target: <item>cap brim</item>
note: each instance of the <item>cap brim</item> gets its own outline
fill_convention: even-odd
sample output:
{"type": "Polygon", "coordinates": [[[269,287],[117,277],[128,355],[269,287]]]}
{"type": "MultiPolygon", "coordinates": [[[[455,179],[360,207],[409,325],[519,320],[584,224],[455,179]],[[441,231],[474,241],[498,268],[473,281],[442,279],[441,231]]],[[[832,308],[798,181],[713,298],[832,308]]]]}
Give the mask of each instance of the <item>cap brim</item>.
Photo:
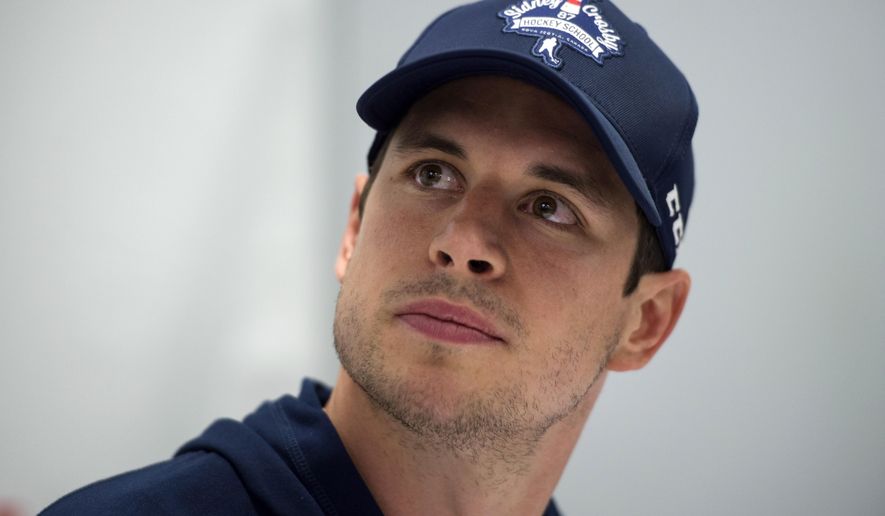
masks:
{"type": "Polygon", "coordinates": [[[503,75],[521,79],[561,97],[582,115],[592,128],[621,179],[648,220],[655,226],[660,226],[661,220],[650,191],[628,146],[618,131],[594,103],[588,94],[580,90],[564,79],[555,70],[533,58],[512,52],[479,48],[460,50],[437,54],[398,68],[375,82],[359,99],[357,105],[358,114],[370,126],[379,131],[385,132],[393,129],[415,101],[445,83],[465,77],[480,75],[503,75]]]}

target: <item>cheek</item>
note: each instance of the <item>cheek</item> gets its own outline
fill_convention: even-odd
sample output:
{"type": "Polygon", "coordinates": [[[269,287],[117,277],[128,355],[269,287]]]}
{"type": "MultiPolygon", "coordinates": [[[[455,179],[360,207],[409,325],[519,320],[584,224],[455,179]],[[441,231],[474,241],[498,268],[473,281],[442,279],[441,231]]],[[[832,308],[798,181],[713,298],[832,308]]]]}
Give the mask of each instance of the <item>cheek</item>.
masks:
{"type": "Polygon", "coordinates": [[[370,193],[370,201],[366,206],[354,255],[357,260],[372,269],[369,273],[376,275],[390,272],[401,271],[403,267],[427,259],[427,240],[431,230],[423,220],[401,203],[392,202],[379,189],[370,193]]]}
{"type": "Polygon", "coordinates": [[[572,300],[589,296],[602,302],[612,302],[621,298],[635,252],[636,238],[630,227],[607,228],[605,234],[571,240],[564,243],[552,241],[549,236],[529,231],[522,231],[512,243],[514,261],[529,273],[522,275],[538,279],[546,284],[555,285],[558,291],[567,293],[572,300]]]}
{"type": "Polygon", "coordinates": [[[576,250],[566,249],[552,245],[542,239],[523,238],[510,245],[512,280],[517,283],[517,291],[524,293],[526,303],[536,304],[545,303],[549,308],[574,305],[581,300],[593,307],[609,304],[619,299],[629,268],[620,252],[614,252],[609,245],[587,244],[576,250]]]}
{"type": "Polygon", "coordinates": [[[575,348],[593,345],[620,331],[625,307],[623,288],[629,268],[621,254],[600,251],[581,255],[564,254],[560,252],[544,252],[540,247],[512,254],[512,273],[513,291],[518,297],[518,305],[524,309],[524,316],[531,319],[533,341],[543,343],[568,342],[567,346],[575,348]]]}

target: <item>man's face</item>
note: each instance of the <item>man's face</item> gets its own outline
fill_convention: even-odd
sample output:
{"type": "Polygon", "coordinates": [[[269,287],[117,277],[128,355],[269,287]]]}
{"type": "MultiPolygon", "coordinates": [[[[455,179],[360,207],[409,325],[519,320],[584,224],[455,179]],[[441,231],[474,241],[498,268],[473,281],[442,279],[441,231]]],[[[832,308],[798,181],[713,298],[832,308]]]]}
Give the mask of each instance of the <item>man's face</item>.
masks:
{"type": "Polygon", "coordinates": [[[553,424],[577,410],[604,369],[609,354],[621,343],[631,300],[622,294],[638,237],[638,219],[632,199],[616,175],[586,122],[561,99],[525,83],[502,77],[479,77],[454,81],[434,91],[415,104],[392,136],[360,221],[353,215],[344,242],[352,245],[338,271],[342,281],[335,322],[336,347],[346,372],[376,403],[410,429],[450,447],[462,449],[516,437],[536,440],[553,424]]]}

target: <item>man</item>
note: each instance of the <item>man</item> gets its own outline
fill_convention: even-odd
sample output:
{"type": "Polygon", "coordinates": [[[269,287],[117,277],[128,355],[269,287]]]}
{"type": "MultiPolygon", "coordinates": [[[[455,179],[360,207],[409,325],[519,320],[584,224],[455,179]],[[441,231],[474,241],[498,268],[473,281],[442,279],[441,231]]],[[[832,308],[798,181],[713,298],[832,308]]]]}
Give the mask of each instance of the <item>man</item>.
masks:
{"type": "Polygon", "coordinates": [[[58,501],[45,513],[337,514],[558,514],[550,497],[609,372],[640,369],[655,355],[677,322],[690,288],[688,273],[671,267],[683,234],[693,190],[692,136],[698,111],[688,83],[643,31],[609,2],[537,0],[518,3],[482,2],[451,10],[429,26],[392,72],[371,86],[357,103],[360,116],[379,132],[369,153],[370,175],[358,178],[335,270],[341,284],[333,333],[342,368],[334,391],[308,379],[297,399],[289,396],[263,406],[241,423],[223,419],[180,449],[173,459],[91,485],[58,501]]]}

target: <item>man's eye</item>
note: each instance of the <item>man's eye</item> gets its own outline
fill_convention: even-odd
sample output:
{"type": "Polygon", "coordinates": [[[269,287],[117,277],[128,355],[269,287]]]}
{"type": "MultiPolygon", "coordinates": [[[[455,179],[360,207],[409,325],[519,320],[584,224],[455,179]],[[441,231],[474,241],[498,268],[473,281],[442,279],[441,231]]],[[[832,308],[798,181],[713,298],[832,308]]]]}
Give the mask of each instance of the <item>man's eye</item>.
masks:
{"type": "Polygon", "coordinates": [[[453,168],[442,163],[436,162],[428,162],[417,165],[412,171],[415,181],[421,186],[425,188],[441,189],[446,190],[459,190],[460,186],[457,175],[453,168]]]}
{"type": "Polygon", "coordinates": [[[578,224],[579,220],[573,210],[563,201],[552,195],[546,194],[539,194],[528,201],[523,206],[523,210],[555,224],[570,225],[578,224]]]}

